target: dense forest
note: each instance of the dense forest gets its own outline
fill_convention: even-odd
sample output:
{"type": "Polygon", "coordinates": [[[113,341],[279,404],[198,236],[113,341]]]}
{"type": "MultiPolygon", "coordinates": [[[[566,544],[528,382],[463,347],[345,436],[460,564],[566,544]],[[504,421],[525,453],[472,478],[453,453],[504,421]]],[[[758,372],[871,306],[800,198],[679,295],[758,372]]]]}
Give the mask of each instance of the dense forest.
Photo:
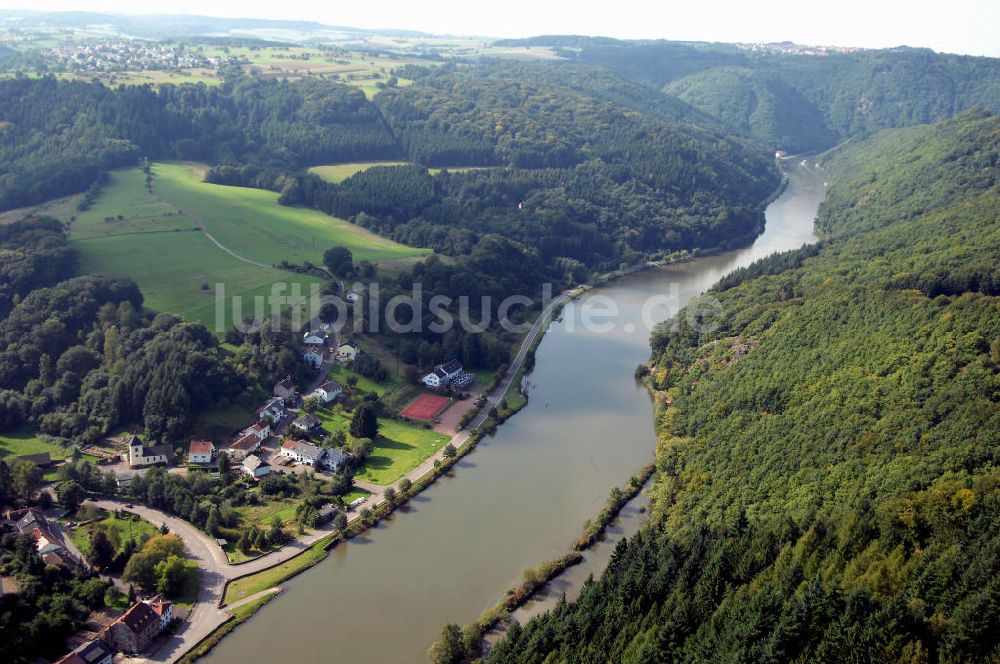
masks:
{"type": "MultiPolygon", "coordinates": [[[[410,71],[417,81],[413,86],[384,90],[375,102],[410,160],[424,166],[493,166],[483,170],[452,172],[433,177],[421,166],[370,168],[335,186],[307,176],[290,185],[281,179],[285,202],[305,204],[347,218],[405,243],[432,247],[445,254],[466,255],[483,235],[498,234],[537,250],[546,266],[568,259],[592,268],[611,267],[655,254],[697,247],[707,248],[746,240],[760,222],[759,204],[777,186],[777,175],[765,150],[727,135],[720,125],[683,103],[607,72],[588,67],[548,66],[509,66],[462,69],[447,67],[410,71]]],[[[233,181],[225,171],[211,175],[218,181],[233,181]]]]}
{"type": "Polygon", "coordinates": [[[327,162],[398,157],[398,146],[378,114],[359,89],[331,81],[308,79],[294,82],[238,76],[215,88],[203,85],[122,86],[113,90],[96,83],[19,78],[0,81],[0,202],[0,211],[86,190],[105,170],[135,164],[139,157],[205,160],[223,164],[252,163],[286,169],[327,162]]]}
{"type": "Polygon", "coordinates": [[[819,56],[804,54],[755,53],[724,44],[693,44],[663,41],[622,41],[600,38],[570,37],[539,37],[526,40],[505,40],[499,44],[549,46],[569,61],[605,66],[633,80],[661,88],[725,123],[729,127],[777,148],[798,152],[827,148],[846,137],[873,130],[935,122],[976,107],[1000,111],[1000,62],[994,59],[936,53],[927,49],[902,48],[835,53],[819,56]]]}
{"type": "Polygon", "coordinates": [[[67,278],[76,265],[73,250],[66,245],[64,230],[56,219],[30,219],[0,227],[0,353],[0,431],[9,431],[28,422],[53,437],[91,442],[118,425],[140,423],[151,439],[180,443],[194,415],[220,401],[240,395],[244,390],[298,370],[297,354],[287,347],[287,342],[265,332],[241,341],[241,351],[231,358],[222,352],[215,336],[199,323],[188,323],[165,313],[154,317],[143,309],[143,297],[131,280],[95,275],[67,278]]]}
{"type": "Polygon", "coordinates": [[[841,148],[830,156],[831,197],[821,211],[820,226],[829,234],[822,246],[769,258],[715,289],[724,313],[713,331],[697,331],[681,317],[654,334],[648,383],[657,398],[657,468],[650,525],[617,547],[604,575],[586,586],[579,600],[513,629],[488,658],[492,662],[630,661],[986,661],[1000,656],[1000,509],[996,455],[1000,445],[1000,321],[996,288],[1000,258],[1000,186],[995,177],[1000,148],[1000,117],[973,112],[936,126],[891,132],[841,148]],[[943,181],[954,190],[939,202],[924,193],[943,181]],[[977,276],[957,283],[949,277],[957,266],[969,266],[977,276]],[[863,185],[878,181],[879,196],[863,185]]]}

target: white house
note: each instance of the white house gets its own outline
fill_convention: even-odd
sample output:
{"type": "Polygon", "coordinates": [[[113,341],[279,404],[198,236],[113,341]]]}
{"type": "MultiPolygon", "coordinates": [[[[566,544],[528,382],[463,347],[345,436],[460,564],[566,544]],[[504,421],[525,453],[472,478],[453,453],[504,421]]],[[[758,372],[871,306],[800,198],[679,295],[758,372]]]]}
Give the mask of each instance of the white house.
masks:
{"type": "Polygon", "coordinates": [[[295,419],[292,423],[292,428],[302,432],[309,432],[319,427],[322,423],[318,418],[310,414],[306,414],[295,419]]]}
{"type": "Polygon", "coordinates": [[[352,290],[347,292],[344,299],[349,303],[356,303],[361,299],[361,295],[355,291],[352,290]]]}
{"type": "Polygon", "coordinates": [[[130,467],[147,466],[159,464],[167,464],[169,456],[173,453],[172,446],[164,444],[146,448],[138,436],[133,435],[127,440],[128,452],[128,462],[130,467]]]}
{"type": "Polygon", "coordinates": [[[335,448],[323,449],[322,465],[329,470],[335,472],[341,469],[349,461],[351,457],[347,454],[340,450],[335,448]]]}
{"type": "Polygon", "coordinates": [[[187,458],[189,463],[196,464],[207,464],[211,463],[214,452],[214,444],[209,441],[192,440],[189,445],[188,455],[187,458]]]}
{"type": "Polygon", "coordinates": [[[360,351],[358,344],[353,339],[348,339],[339,345],[336,352],[335,358],[339,363],[348,364],[354,361],[360,351]]]}
{"type": "Polygon", "coordinates": [[[244,459],[241,465],[242,471],[250,478],[256,480],[266,476],[272,472],[272,467],[253,453],[244,459]]]}
{"type": "Polygon", "coordinates": [[[241,431],[240,435],[243,436],[248,435],[252,435],[258,438],[258,440],[262,442],[271,435],[270,425],[266,422],[259,422],[241,431]]]}
{"type": "Polygon", "coordinates": [[[426,375],[421,379],[424,385],[432,389],[438,389],[449,386],[454,383],[465,383],[458,386],[462,387],[472,382],[470,380],[466,383],[465,375],[472,376],[464,373],[461,363],[456,360],[452,360],[442,365],[439,365],[431,372],[426,375]]]}
{"type": "Polygon", "coordinates": [[[318,465],[324,456],[324,451],[318,447],[305,441],[295,440],[291,440],[283,442],[280,454],[306,464],[312,466],[318,465]]]}
{"type": "Polygon", "coordinates": [[[329,403],[335,400],[344,393],[343,386],[334,379],[323,384],[314,391],[314,395],[320,399],[325,403],[329,403]]]}
{"type": "Polygon", "coordinates": [[[165,630],[173,619],[173,606],[171,602],[158,595],[145,602],[159,618],[160,622],[160,631],[165,630]]]}
{"type": "Polygon", "coordinates": [[[266,420],[276,424],[285,418],[286,414],[284,406],[284,399],[280,397],[272,397],[265,402],[257,411],[258,420],[266,420]]]}

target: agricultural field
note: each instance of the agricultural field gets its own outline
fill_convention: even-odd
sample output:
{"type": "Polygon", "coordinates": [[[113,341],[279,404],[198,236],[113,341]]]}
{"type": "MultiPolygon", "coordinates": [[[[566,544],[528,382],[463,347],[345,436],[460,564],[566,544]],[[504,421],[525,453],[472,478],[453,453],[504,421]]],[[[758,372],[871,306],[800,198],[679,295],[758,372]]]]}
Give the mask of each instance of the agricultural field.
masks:
{"type": "Polygon", "coordinates": [[[400,166],[409,165],[411,162],[401,161],[373,161],[371,162],[362,162],[335,164],[316,166],[309,168],[309,172],[328,182],[339,183],[356,174],[370,168],[382,166],[400,166]]]}

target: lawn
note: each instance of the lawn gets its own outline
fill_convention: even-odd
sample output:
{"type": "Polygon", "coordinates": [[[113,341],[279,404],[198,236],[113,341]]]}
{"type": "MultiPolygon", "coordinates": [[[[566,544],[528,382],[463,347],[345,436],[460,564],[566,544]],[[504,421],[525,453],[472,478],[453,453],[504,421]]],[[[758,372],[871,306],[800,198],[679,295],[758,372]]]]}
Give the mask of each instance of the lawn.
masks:
{"type": "Polygon", "coordinates": [[[112,513],[102,510],[100,520],[86,525],[74,528],[71,533],[71,539],[82,554],[87,555],[90,545],[90,533],[96,529],[101,529],[107,534],[110,540],[116,547],[116,553],[121,552],[128,541],[140,542],[159,533],[158,529],[150,522],[140,519],[119,518],[112,513]]]}
{"type": "Polygon", "coordinates": [[[225,591],[224,602],[228,604],[235,602],[267,589],[273,587],[325,558],[327,554],[325,547],[332,537],[328,536],[321,539],[302,553],[274,567],[230,582],[225,591]]]}
{"type": "MultiPolygon", "coordinates": [[[[383,485],[392,484],[440,449],[450,440],[449,436],[415,425],[403,423],[389,418],[379,418],[379,436],[375,444],[375,449],[355,475],[357,479],[383,485]]],[[[350,415],[345,412],[338,412],[325,408],[319,408],[313,414],[321,420],[326,431],[347,430],[350,424],[350,415]]]]}
{"type": "Polygon", "coordinates": [[[349,505],[354,501],[360,498],[368,498],[372,493],[362,488],[356,487],[342,496],[343,501],[345,505],[349,505]]]}
{"type": "MultiPolygon", "coordinates": [[[[398,259],[425,255],[427,250],[409,248],[317,211],[278,205],[276,193],[246,188],[219,186],[200,182],[201,167],[158,163],[154,167],[156,194],[170,203],[160,202],[145,189],[145,174],[137,168],[115,170],[91,209],[77,214],[70,231],[71,244],[80,254],[80,273],[101,273],[132,276],[143,292],[146,306],[155,311],[172,313],[201,322],[221,336],[237,319],[272,314],[272,294],[292,302],[302,302],[312,289],[320,287],[323,280],[265,266],[283,261],[320,263],[323,251],[338,244],[350,248],[356,259],[398,259]],[[247,263],[217,247],[197,228],[193,213],[218,240],[240,256],[262,264],[247,263]]],[[[313,314],[303,311],[305,319],[313,314]]]]}
{"type": "Polygon", "coordinates": [[[11,456],[18,456],[49,452],[52,459],[63,459],[69,455],[70,449],[59,444],[42,438],[34,431],[27,427],[22,427],[12,432],[0,434],[0,458],[11,456]]]}
{"type": "Polygon", "coordinates": [[[385,418],[379,418],[379,437],[376,442],[375,449],[355,476],[359,479],[382,485],[392,484],[440,449],[450,440],[449,436],[431,430],[385,418]]]}
{"type": "Polygon", "coordinates": [[[323,253],[332,246],[342,246],[351,250],[355,260],[393,259],[427,254],[430,250],[408,247],[374,234],[358,226],[311,209],[278,205],[278,193],[257,189],[202,183],[203,166],[174,163],[158,163],[153,166],[156,193],[164,200],[201,220],[208,231],[221,243],[239,255],[269,265],[285,260],[300,264],[306,261],[321,265],[323,253]]]}

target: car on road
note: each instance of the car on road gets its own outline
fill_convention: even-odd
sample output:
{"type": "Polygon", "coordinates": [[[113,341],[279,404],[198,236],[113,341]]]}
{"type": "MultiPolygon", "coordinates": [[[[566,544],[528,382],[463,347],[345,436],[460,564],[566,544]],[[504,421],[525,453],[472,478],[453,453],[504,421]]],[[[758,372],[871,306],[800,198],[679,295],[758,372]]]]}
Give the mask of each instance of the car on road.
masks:
{"type": "Polygon", "coordinates": [[[134,508],[134,505],[131,503],[127,503],[123,506],[130,509],[134,508]]]}

